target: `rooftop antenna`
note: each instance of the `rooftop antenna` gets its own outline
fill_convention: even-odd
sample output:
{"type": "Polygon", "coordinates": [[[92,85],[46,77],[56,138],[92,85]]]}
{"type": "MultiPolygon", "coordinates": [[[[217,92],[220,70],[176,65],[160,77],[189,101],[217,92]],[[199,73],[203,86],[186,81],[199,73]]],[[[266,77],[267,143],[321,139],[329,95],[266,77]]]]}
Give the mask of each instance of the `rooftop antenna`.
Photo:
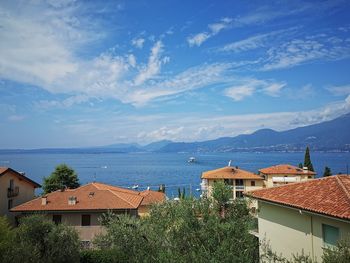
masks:
{"type": "Polygon", "coordinates": [[[230,167],[231,165],[232,160],[229,160],[228,166],[230,167]]]}

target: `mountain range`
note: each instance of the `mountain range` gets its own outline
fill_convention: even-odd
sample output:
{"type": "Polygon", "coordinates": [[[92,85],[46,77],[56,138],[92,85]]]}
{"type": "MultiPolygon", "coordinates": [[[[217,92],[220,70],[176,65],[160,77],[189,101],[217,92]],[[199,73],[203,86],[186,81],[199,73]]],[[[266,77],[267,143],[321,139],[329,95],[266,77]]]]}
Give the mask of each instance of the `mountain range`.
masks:
{"type": "Polygon", "coordinates": [[[188,152],[194,153],[197,152],[228,152],[259,151],[263,152],[272,151],[303,151],[307,145],[314,151],[350,151],[350,112],[337,118],[329,121],[279,132],[271,129],[261,129],[251,134],[245,134],[232,137],[224,137],[212,140],[197,142],[174,142],[167,140],[157,141],[144,146],[135,143],[129,144],[125,143],[115,144],[97,147],[81,148],[52,148],[48,149],[16,150],[0,150],[0,152],[11,152],[15,153],[20,152],[72,153],[119,153],[142,152],[160,152],[165,153],[188,152]]]}

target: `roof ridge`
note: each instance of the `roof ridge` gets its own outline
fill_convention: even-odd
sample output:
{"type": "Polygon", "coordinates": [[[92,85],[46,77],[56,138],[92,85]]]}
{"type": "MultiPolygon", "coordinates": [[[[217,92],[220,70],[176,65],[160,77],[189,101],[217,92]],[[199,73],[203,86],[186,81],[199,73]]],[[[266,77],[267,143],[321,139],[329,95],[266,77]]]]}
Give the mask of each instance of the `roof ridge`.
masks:
{"type": "Polygon", "coordinates": [[[336,179],[338,184],[340,185],[347,198],[348,203],[350,204],[350,194],[346,187],[344,185],[342,181],[339,176],[335,176],[336,179]]]}
{"type": "MultiPolygon", "coordinates": [[[[110,189],[107,189],[107,191],[109,191],[113,194],[119,198],[120,198],[124,201],[131,205],[132,206],[134,206],[134,204],[133,204],[124,198],[120,196],[117,192],[110,189]]],[[[139,196],[142,198],[140,202],[137,207],[140,205],[144,197],[140,195],[136,195],[139,196]]],[[[129,194],[127,193],[122,193],[125,194],[129,194]]]]}

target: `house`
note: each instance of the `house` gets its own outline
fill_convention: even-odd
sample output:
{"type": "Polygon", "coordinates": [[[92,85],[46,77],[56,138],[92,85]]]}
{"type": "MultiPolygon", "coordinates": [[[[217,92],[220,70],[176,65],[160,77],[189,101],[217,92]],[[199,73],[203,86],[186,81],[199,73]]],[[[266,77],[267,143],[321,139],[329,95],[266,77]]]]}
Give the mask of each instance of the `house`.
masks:
{"type": "MultiPolygon", "coordinates": [[[[232,187],[232,199],[243,198],[243,191],[250,191],[263,188],[263,178],[260,176],[245,170],[239,168],[237,167],[228,166],[221,168],[204,172],[203,172],[201,177],[202,179],[201,187],[203,196],[211,197],[214,183],[221,180],[226,184],[232,187]]],[[[251,206],[256,208],[256,205],[251,206]]]]}
{"type": "Polygon", "coordinates": [[[323,253],[323,247],[330,246],[334,246],[338,240],[350,234],[350,176],[344,175],[339,175],[306,181],[253,191],[245,194],[248,196],[257,200],[259,208],[258,215],[258,222],[259,242],[268,243],[273,251],[287,258],[291,259],[293,254],[300,254],[302,250],[314,260],[320,261],[323,253]]]}
{"type": "Polygon", "coordinates": [[[309,179],[313,179],[315,177],[316,173],[312,171],[309,171],[307,167],[301,168],[287,164],[282,164],[264,168],[259,170],[259,174],[263,177],[265,181],[265,185],[267,188],[284,184],[293,183],[303,181],[305,181],[309,179]]]}
{"type": "Polygon", "coordinates": [[[134,216],[146,216],[151,205],[165,200],[165,193],[148,190],[141,192],[109,185],[93,182],[75,189],[70,189],[58,190],[13,208],[11,212],[20,212],[24,215],[34,213],[43,213],[57,224],[63,222],[68,225],[73,226],[77,229],[81,240],[87,242],[91,241],[96,234],[104,232],[99,219],[102,215],[109,211],[118,214],[128,214],[134,216]]]}
{"type": "Polygon", "coordinates": [[[16,222],[15,215],[9,211],[13,207],[19,205],[35,198],[35,189],[41,187],[40,185],[27,177],[22,173],[16,171],[8,167],[0,167],[0,216],[6,216],[11,224],[15,225],[16,222]]]}

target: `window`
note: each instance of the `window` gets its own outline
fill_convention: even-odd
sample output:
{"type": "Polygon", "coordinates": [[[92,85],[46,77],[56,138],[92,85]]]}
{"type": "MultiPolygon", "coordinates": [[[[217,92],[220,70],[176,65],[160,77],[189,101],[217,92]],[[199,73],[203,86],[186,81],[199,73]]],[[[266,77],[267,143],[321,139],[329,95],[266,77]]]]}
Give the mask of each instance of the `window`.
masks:
{"type": "Polygon", "coordinates": [[[13,206],[13,201],[14,200],[10,199],[8,201],[8,210],[10,210],[13,206]]]}
{"type": "Polygon", "coordinates": [[[224,179],[224,183],[227,185],[228,185],[232,186],[233,184],[233,179],[224,179]]]}
{"type": "Polygon", "coordinates": [[[91,224],[91,219],[90,215],[82,215],[82,220],[81,225],[84,226],[90,226],[91,224]]]}
{"type": "Polygon", "coordinates": [[[241,191],[236,191],[236,198],[243,198],[243,192],[241,191]]]}
{"type": "Polygon", "coordinates": [[[251,186],[255,186],[255,181],[251,181],[251,186]]]}
{"type": "Polygon", "coordinates": [[[238,186],[243,186],[244,185],[243,180],[244,179],[236,179],[235,181],[235,185],[238,186]]]}
{"type": "Polygon", "coordinates": [[[55,224],[57,225],[61,223],[62,219],[62,215],[53,215],[53,219],[52,219],[55,224]]]}
{"type": "Polygon", "coordinates": [[[14,188],[14,180],[12,179],[11,178],[9,187],[12,191],[14,188]]]}
{"type": "Polygon", "coordinates": [[[323,239],[324,245],[336,246],[334,245],[336,245],[338,240],[339,240],[339,228],[332,226],[324,224],[322,224],[323,239]]]}

